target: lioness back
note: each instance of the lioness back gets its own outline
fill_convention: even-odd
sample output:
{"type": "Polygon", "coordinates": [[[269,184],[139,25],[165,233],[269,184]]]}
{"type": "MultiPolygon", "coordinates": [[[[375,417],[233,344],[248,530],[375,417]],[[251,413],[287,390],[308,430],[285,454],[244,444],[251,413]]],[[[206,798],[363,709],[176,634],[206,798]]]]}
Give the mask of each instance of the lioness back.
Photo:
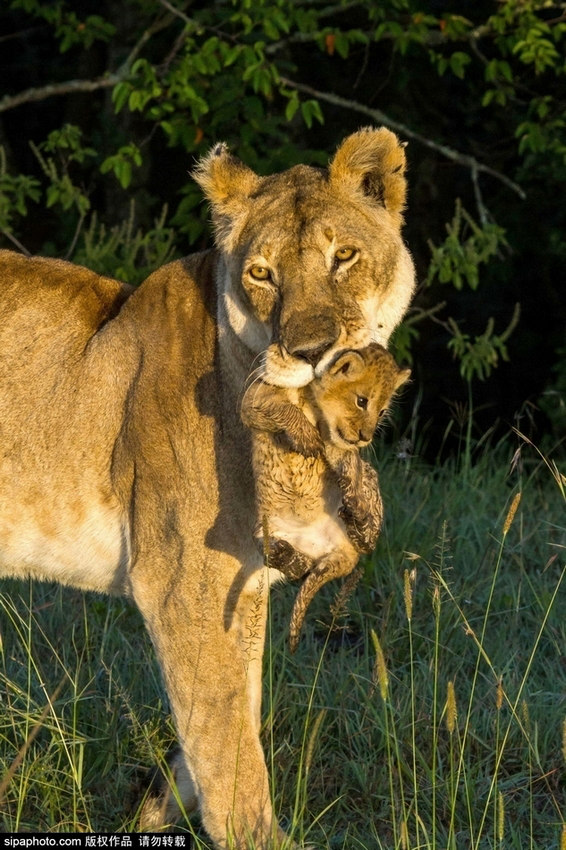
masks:
{"type": "Polygon", "coordinates": [[[129,287],[66,262],[37,258],[29,259],[4,250],[0,254],[0,570],[1,574],[44,577],[95,589],[118,589],[124,564],[121,550],[119,508],[111,486],[108,463],[99,463],[112,449],[112,434],[117,427],[116,395],[120,382],[112,379],[112,371],[98,368],[85,352],[101,327],[114,318],[129,295],[129,287]]]}

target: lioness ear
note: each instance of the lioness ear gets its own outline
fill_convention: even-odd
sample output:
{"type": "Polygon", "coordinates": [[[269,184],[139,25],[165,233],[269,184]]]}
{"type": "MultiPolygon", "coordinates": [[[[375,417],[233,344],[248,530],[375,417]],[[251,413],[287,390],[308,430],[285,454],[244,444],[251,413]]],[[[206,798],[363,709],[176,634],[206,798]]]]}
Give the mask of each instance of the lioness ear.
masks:
{"type": "Polygon", "coordinates": [[[244,201],[256,188],[261,178],[230,153],[225,143],[218,143],[200,161],[191,175],[201,187],[205,195],[211,204],[214,222],[218,236],[222,242],[227,238],[238,217],[244,209],[244,201]]]}
{"type": "Polygon", "coordinates": [[[404,148],[394,133],[385,128],[374,129],[368,126],[347,137],[338,149],[329,167],[330,180],[347,185],[356,190],[360,190],[388,210],[401,224],[401,214],[405,205],[406,189],[406,180],[404,175],[406,163],[404,148]]]}

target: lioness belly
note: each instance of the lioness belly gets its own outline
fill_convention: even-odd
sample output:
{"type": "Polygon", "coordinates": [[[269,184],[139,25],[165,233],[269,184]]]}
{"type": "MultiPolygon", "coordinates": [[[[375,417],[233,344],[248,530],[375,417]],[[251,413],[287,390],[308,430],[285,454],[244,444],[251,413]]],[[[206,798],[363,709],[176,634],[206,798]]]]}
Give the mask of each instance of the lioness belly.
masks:
{"type": "Polygon", "coordinates": [[[6,577],[29,577],[54,581],[84,589],[116,594],[123,592],[125,571],[128,559],[127,539],[117,509],[101,503],[89,505],[86,509],[76,504],[54,505],[55,510],[46,510],[44,501],[41,510],[34,509],[34,505],[26,506],[20,503],[1,504],[0,513],[0,575],[6,577]]]}

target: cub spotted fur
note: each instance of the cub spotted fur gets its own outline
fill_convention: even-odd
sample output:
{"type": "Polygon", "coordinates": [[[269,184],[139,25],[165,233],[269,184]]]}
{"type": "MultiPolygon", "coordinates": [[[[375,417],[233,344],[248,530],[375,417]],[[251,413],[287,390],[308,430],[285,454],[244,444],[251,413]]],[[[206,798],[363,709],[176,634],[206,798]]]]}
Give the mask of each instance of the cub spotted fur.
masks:
{"type": "MultiPolygon", "coordinates": [[[[386,341],[408,306],[414,283],[413,265],[400,233],[405,192],[405,150],[389,130],[367,128],[345,138],[326,170],[299,165],[281,173],[262,178],[217,144],[194,173],[211,205],[216,234],[214,248],[171,263],[157,270],[133,292],[118,282],[65,262],[0,251],[0,575],[52,579],[87,590],[125,594],[138,606],[155,647],[179,737],[180,750],[170,766],[186,811],[198,810],[215,848],[270,850],[285,841],[273,813],[266,765],[260,742],[261,674],[269,582],[252,538],[254,505],[250,434],[240,421],[239,404],[249,374],[260,358],[263,377],[274,385],[303,387],[324,371],[338,351],[386,341]]],[[[178,806],[166,786],[143,807],[140,828],[157,828],[179,816],[178,806]]]]}
{"type": "Polygon", "coordinates": [[[255,529],[256,545],[265,552],[268,564],[294,579],[305,577],[291,615],[290,647],[295,650],[306,610],[319,588],[331,579],[346,576],[355,568],[361,552],[369,552],[374,548],[382,521],[382,504],[376,471],[359,457],[359,450],[370,443],[378,423],[387,410],[393,395],[409,377],[411,370],[399,368],[392,356],[380,345],[374,343],[361,350],[339,352],[320,377],[303,388],[277,388],[260,380],[250,385],[242,400],[242,420],[253,429],[252,452],[258,520],[255,529]]]}

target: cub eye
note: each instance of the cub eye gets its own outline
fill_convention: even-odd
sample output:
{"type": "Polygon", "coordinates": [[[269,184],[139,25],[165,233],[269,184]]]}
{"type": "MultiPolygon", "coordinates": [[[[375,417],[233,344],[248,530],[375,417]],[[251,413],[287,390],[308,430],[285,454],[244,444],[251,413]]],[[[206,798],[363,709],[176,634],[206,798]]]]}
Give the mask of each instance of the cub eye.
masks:
{"type": "Polygon", "coordinates": [[[379,419],[380,419],[386,414],[387,410],[387,408],[383,408],[379,413],[379,419]]]}
{"type": "Polygon", "coordinates": [[[357,407],[364,410],[367,409],[368,403],[368,398],[363,396],[358,395],[356,398],[356,403],[357,407]]]}
{"type": "Polygon", "coordinates": [[[356,252],[353,248],[343,247],[338,249],[335,253],[335,258],[340,262],[344,262],[349,260],[353,257],[356,252]]]}
{"type": "Polygon", "coordinates": [[[269,270],[265,267],[259,265],[255,265],[250,268],[249,273],[251,277],[257,280],[265,281],[271,279],[271,274],[269,270]]]}

